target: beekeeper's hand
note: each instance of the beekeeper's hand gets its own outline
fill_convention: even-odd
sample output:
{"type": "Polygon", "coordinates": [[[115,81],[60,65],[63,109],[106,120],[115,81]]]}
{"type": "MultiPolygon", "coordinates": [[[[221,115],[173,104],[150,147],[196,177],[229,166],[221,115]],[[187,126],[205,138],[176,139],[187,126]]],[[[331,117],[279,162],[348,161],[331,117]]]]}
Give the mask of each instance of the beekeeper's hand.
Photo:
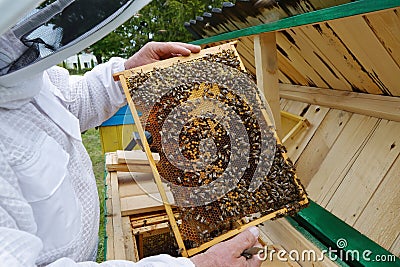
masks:
{"type": "Polygon", "coordinates": [[[190,259],[195,265],[197,267],[259,267],[262,262],[259,258],[258,255],[254,255],[252,258],[248,259],[241,255],[244,250],[255,246],[262,247],[258,242],[259,230],[255,227],[251,227],[246,230],[228,241],[222,242],[210,248],[204,253],[195,256],[190,259]]]}
{"type": "Polygon", "coordinates": [[[150,42],[145,45],[136,53],[128,59],[125,63],[125,69],[128,69],[148,64],[179,55],[186,56],[190,55],[192,53],[197,53],[201,50],[200,46],[185,43],[177,42],[150,42]]]}

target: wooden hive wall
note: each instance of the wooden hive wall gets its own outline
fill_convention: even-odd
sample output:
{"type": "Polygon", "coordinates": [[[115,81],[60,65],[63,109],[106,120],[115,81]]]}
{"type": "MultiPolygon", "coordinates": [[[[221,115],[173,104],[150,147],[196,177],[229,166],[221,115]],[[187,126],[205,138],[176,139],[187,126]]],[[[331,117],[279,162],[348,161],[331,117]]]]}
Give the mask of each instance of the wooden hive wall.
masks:
{"type": "MultiPolygon", "coordinates": [[[[277,32],[277,36],[279,71],[279,81],[282,83],[367,93],[396,96],[400,96],[400,46],[400,9],[396,8],[374,13],[305,26],[297,27],[277,32]]],[[[255,74],[255,69],[253,36],[239,37],[237,49],[246,67],[251,73],[255,74]]]]}
{"type": "Polygon", "coordinates": [[[310,198],[383,247],[398,256],[400,252],[400,228],[399,221],[400,199],[398,195],[400,188],[398,180],[400,176],[400,122],[396,122],[300,102],[282,99],[281,106],[283,110],[306,117],[312,126],[295,136],[286,144],[289,156],[296,164],[298,176],[306,187],[310,198]]]}

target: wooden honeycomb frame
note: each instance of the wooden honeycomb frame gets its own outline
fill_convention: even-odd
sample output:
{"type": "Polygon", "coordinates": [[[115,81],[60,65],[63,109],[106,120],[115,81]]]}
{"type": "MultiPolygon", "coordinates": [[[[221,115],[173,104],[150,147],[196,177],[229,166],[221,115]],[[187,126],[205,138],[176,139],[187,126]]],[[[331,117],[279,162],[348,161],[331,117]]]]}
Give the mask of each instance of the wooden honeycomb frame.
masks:
{"type": "MultiPolygon", "coordinates": [[[[160,174],[157,168],[148,143],[144,133],[144,129],[141,122],[135,105],[130,94],[127,80],[134,72],[149,72],[158,67],[158,69],[168,67],[174,64],[190,61],[201,58],[208,54],[213,54],[229,49],[233,50],[240,62],[240,69],[245,70],[243,63],[240,60],[240,58],[235,49],[235,43],[230,43],[202,50],[200,53],[194,54],[187,57],[178,57],[165,60],[114,74],[114,80],[120,80],[130,108],[147,156],[150,164],[150,166],[167,214],[169,219],[169,223],[177,242],[183,256],[188,257],[200,252],[243,231],[245,229],[251,226],[255,226],[265,221],[287,214],[290,211],[286,208],[280,209],[261,217],[247,223],[241,222],[236,229],[231,230],[214,238],[210,241],[204,243],[197,247],[189,249],[186,248],[171,206],[169,202],[164,188],[162,182],[160,174]]],[[[303,199],[298,204],[302,207],[306,206],[308,202],[305,191],[299,183],[296,175],[294,178],[294,182],[302,194],[303,199]]],[[[271,125],[271,121],[266,109],[262,109],[262,114],[267,122],[271,125]]],[[[275,140],[276,138],[278,144],[281,144],[276,132],[274,132],[275,140]]],[[[283,156],[286,162],[288,159],[286,154],[282,153],[283,156]]],[[[261,102],[259,96],[256,98],[261,102]]]]}

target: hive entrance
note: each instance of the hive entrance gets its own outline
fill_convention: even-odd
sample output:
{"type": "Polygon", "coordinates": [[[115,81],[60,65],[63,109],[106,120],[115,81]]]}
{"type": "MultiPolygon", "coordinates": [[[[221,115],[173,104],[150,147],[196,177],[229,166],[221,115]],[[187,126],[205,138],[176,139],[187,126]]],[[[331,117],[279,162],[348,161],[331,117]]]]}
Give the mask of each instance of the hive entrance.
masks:
{"type": "MultiPolygon", "coordinates": [[[[163,66],[148,66],[124,72],[120,77],[134,116],[138,108],[142,113],[139,130],[145,130],[151,133],[153,141],[146,152],[151,157],[150,151],[159,153],[160,159],[153,170],[157,183],[157,177],[164,179],[169,184],[182,223],[177,224],[173,216],[170,217],[171,226],[183,254],[191,255],[233,235],[246,226],[258,224],[269,219],[295,212],[308,203],[305,192],[296,177],[292,163],[287,158],[285,152],[276,135],[265,105],[254,82],[243,70],[242,65],[233,45],[229,44],[209,50],[203,50],[201,54],[186,58],[166,60],[163,66]]],[[[166,204],[167,211],[170,206],[166,204]]]]}

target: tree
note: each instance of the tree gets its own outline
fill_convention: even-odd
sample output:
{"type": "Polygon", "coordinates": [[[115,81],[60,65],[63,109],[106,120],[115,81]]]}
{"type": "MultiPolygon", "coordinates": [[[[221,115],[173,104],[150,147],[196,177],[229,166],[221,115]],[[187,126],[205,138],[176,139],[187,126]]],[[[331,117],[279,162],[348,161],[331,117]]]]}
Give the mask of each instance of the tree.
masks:
{"type": "Polygon", "coordinates": [[[150,41],[174,41],[189,42],[193,40],[192,35],[184,28],[184,22],[191,20],[209,10],[213,7],[221,7],[224,0],[185,0],[181,1],[173,0],[154,0],[146,6],[137,14],[117,29],[95,44],[90,47],[100,64],[104,58],[105,61],[114,56],[128,57],[136,52],[145,44],[150,41]]]}

